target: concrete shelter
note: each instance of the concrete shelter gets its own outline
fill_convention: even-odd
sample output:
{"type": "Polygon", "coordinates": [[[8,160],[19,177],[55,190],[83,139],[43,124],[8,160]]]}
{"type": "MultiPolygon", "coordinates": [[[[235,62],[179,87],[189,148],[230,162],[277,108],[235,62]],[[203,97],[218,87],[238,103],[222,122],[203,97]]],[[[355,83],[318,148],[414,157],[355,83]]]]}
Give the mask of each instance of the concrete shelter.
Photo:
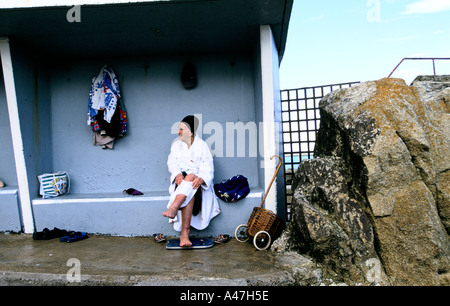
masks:
{"type": "MultiPolygon", "coordinates": [[[[210,145],[214,158],[216,183],[238,174],[247,176],[252,191],[244,200],[231,204],[220,201],[221,212],[202,233],[193,230],[192,235],[212,236],[220,233],[233,235],[237,225],[246,223],[254,207],[259,205],[276,169],[276,162],[269,158],[276,153],[282,156],[280,94],[278,73],[284,50],[293,0],[249,0],[57,1],[34,0],[0,4],[0,144],[0,179],[8,185],[0,190],[0,231],[40,231],[45,227],[121,236],[147,236],[159,232],[176,235],[168,221],[160,215],[168,202],[169,173],[167,167],[167,159],[172,141],[176,138],[176,125],[185,115],[196,114],[201,121],[198,133],[210,145]],[[106,64],[117,74],[128,121],[128,131],[123,138],[117,139],[112,150],[102,149],[92,143],[93,133],[86,123],[88,98],[92,79],[106,64]],[[38,174],[67,171],[71,180],[70,194],[44,200],[39,194],[38,174]],[[187,90],[182,86],[180,75],[185,62],[191,62],[196,68],[198,80],[197,88],[187,90]],[[121,192],[130,187],[143,191],[143,196],[126,195],[121,192]]],[[[284,218],[284,176],[282,167],[265,202],[265,206],[284,218]]]]}

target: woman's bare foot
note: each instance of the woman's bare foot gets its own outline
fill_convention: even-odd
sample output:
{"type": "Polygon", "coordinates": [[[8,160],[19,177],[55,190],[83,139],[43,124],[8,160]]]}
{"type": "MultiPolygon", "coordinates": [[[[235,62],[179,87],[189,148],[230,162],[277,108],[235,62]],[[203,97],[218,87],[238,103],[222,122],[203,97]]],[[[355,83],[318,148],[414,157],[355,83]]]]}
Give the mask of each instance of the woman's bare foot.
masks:
{"type": "Polygon", "coordinates": [[[175,198],[175,199],[169,208],[164,212],[161,214],[165,217],[172,219],[176,216],[180,207],[186,199],[186,196],[182,194],[178,194],[175,198]]]}
{"type": "Polygon", "coordinates": [[[189,238],[188,234],[187,236],[183,234],[180,237],[180,246],[183,247],[188,247],[192,246],[192,244],[189,239],[189,238]]]}
{"type": "Polygon", "coordinates": [[[177,214],[178,210],[176,208],[172,207],[170,207],[170,208],[166,210],[166,211],[162,213],[163,216],[168,218],[171,219],[175,218],[175,217],[177,214]]]}

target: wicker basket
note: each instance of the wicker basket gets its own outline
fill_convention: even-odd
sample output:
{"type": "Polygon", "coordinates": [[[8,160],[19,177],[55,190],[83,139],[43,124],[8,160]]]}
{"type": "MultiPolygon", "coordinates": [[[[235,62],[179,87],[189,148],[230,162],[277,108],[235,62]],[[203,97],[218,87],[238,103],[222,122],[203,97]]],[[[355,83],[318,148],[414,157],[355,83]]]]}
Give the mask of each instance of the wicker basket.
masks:
{"type": "Polygon", "coordinates": [[[273,212],[267,209],[259,207],[255,207],[248,221],[247,228],[247,232],[249,236],[255,236],[258,231],[264,231],[268,232],[273,240],[277,239],[281,234],[285,227],[284,221],[273,212]]]}
{"type": "MultiPolygon", "coordinates": [[[[262,231],[266,231],[270,236],[272,242],[279,237],[286,226],[284,220],[276,215],[275,213],[268,209],[262,208],[263,204],[280,168],[282,164],[282,160],[280,156],[274,155],[269,159],[273,159],[274,157],[278,157],[279,163],[271,182],[270,183],[259,207],[254,207],[253,211],[248,221],[246,231],[248,236],[255,236],[258,232],[262,231]]],[[[236,231],[241,227],[239,225],[236,231]]]]}

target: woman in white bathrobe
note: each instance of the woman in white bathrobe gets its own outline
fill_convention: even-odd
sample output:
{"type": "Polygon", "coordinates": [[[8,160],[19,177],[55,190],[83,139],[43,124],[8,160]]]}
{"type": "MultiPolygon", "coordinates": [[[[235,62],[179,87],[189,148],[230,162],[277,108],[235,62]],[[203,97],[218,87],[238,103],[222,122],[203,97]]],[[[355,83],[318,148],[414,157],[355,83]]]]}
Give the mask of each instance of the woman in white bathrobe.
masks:
{"type": "Polygon", "coordinates": [[[176,231],[181,231],[180,242],[180,246],[190,246],[189,235],[190,225],[198,230],[202,230],[206,228],[212,219],[220,213],[220,209],[213,188],[214,168],[212,155],[206,142],[199,138],[195,133],[198,126],[198,119],[193,116],[186,116],[180,123],[178,127],[178,133],[179,137],[172,145],[167,164],[171,174],[169,191],[171,195],[167,210],[163,212],[163,216],[168,217],[173,224],[176,231]],[[201,189],[201,208],[197,215],[192,215],[195,199],[195,194],[200,187],[201,189]]]}

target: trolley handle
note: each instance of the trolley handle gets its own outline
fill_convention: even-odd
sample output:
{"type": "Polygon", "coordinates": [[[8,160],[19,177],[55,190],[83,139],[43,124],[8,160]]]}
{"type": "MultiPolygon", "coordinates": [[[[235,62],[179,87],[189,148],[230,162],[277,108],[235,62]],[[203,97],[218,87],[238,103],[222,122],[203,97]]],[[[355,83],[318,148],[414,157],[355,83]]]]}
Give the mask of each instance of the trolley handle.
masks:
{"type": "Polygon", "coordinates": [[[272,184],[276,177],[282,164],[282,158],[278,155],[272,155],[274,156],[270,157],[271,161],[274,157],[278,157],[279,161],[279,163],[275,173],[268,187],[267,191],[266,191],[262,201],[259,208],[262,208],[263,205],[272,185],[272,184]]]}

